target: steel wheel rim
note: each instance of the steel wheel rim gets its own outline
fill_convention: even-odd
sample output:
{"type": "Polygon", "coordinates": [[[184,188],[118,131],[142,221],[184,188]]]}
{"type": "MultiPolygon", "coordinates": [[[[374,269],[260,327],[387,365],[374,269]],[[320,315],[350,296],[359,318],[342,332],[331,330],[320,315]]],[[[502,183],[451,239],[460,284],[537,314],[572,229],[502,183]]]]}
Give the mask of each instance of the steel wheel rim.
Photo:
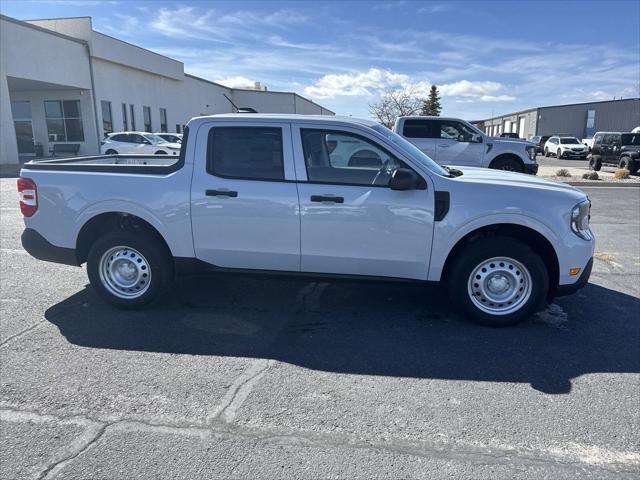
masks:
{"type": "Polygon", "coordinates": [[[483,261],[472,270],[468,280],[468,293],[473,304],[483,312],[493,315],[507,315],[517,311],[525,305],[531,296],[533,286],[530,272],[520,261],[507,257],[496,257],[483,261]]]}
{"type": "Polygon", "coordinates": [[[99,273],[102,284],[110,293],[119,298],[124,299],[132,299],[140,297],[148,290],[151,280],[151,269],[147,260],[141,253],[134,249],[126,246],[117,246],[111,248],[102,255],[99,264],[99,273]]]}
{"type": "Polygon", "coordinates": [[[515,172],[515,168],[511,165],[504,165],[502,168],[503,171],[508,171],[515,172]]]}

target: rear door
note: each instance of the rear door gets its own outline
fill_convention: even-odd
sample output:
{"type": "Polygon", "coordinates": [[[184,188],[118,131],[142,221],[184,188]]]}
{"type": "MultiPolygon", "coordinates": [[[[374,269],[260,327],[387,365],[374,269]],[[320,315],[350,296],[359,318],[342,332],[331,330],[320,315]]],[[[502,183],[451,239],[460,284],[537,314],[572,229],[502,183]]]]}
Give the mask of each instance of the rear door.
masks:
{"type": "Polygon", "coordinates": [[[388,187],[390,176],[396,168],[412,168],[365,133],[350,127],[327,129],[326,125],[306,125],[293,127],[293,134],[301,216],[301,271],[309,272],[426,279],[430,255],[434,215],[434,195],[428,178],[415,172],[425,180],[423,188],[396,192],[388,187]]]}
{"type": "Polygon", "coordinates": [[[485,147],[482,142],[473,141],[474,137],[478,137],[477,133],[462,122],[454,120],[439,120],[437,123],[437,134],[439,138],[436,143],[436,160],[438,164],[447,165],[474,166],[478,167],[482,166],[485,147]]]}
{"type": "Polygon", "coordinates": [[[436,156],[436,141],[438,136],[435,121],[428,119],[405,119],[402,128],[402,132],[397,132],[399,133],[435,161],[437,161],[436,156]]]}
{"type": "Polygon", "coordinates": [[[208,123],[201,125],[196,134],[194,169],[191,196],[192,223],[194,247],[198,259],[219,267],[266,270],[300,271],[300,225],[291,140],[291,132],[289,123],[243,121],[243,122],[208,123]]]}

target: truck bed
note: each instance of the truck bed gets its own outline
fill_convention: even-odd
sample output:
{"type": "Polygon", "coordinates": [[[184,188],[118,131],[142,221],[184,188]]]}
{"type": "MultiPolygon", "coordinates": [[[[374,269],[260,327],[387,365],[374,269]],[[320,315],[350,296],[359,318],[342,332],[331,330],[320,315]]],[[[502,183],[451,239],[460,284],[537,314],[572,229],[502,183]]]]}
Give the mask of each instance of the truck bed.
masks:
{"type": "Polygon", "coordinates": [[[81,171],[119,173],[162,174],[167,174],[179,170],[184,164],[183,156],[153,155],[100,155],[96,156],[73,157],[48,160],[34,160],[23,164],[23,169],[36,170],[81,171]]]}

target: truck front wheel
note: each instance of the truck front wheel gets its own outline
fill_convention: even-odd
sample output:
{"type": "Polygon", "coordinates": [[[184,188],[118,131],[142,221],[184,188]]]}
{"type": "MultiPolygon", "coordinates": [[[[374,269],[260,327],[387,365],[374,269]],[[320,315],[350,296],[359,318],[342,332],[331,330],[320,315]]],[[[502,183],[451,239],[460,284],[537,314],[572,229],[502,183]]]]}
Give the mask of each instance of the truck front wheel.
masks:
{"type": "Polygon", "coordinates": [[[541,257],[527,245],[517,239],[506,237],[488,237],[469,244],[455,260],[449,271],[447,282],[448,292],[453,305],[457,307],[465,317],[478,323],[490,326],[503,326],[514,325],[534,314],[544,303],[548,292],[549,282],[547,269],[541,257]]]}
{"type": "Polygon", "coordinates": [[[117,230],[102,236],[90,249],[87,260],[87,271],[92,286],[102,298],[116,307],[133,309],[146,307],[159,299],[168,288],[173,277],[172,264],[169,252],[154,236],[144,232],[132,232],[125,230],[117,230]]]}
{"type": "Polygon", "coordinates": [[[503,158],[499,158],[495,160],[490,164],[490,168],[495,169],[508,171],[521,173],[525,172],[522,163],[518,160],[514,158],[508,157],[503,158]]]}

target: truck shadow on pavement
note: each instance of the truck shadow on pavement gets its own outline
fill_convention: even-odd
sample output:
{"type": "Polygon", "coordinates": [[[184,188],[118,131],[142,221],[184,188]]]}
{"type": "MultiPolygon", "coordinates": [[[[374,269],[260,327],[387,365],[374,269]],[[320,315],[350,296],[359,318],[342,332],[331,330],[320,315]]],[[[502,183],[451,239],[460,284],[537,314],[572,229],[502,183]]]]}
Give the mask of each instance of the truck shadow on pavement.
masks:
{"type": "Polygon", "coordinates": [[[474,325],[452,313],[440,289],[405,284],[317,283],[306,280],[259,279],[243,276],[227,275],[223,277],[190,277],[180,281],[172,298],[152,309],[141,311],[120,311],[104,304],[89,287],[47,310],[45,316],[72,344],[93,348],[198,355],[268,358],[311,369],[337,373],[476,381],[528,383],[537,390],[551,394],[571,392],[571,380],[581,375],[595,373],[640,373],[640,300],[630,295],[591,284],[574,296],[559,299],[545,312],[513,328],[495,329],[474,325]]]}

